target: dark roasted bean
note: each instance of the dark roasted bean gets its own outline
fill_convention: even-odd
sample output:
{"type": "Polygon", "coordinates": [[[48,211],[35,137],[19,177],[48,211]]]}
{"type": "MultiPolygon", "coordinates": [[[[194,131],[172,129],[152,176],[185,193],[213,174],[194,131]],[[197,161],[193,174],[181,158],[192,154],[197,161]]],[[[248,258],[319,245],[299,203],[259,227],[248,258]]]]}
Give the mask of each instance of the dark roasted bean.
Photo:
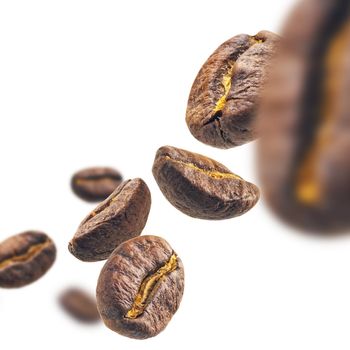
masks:
{"type": "Polygon", "coordinates": [[[124,182],[103,202],[96,207],[82,222],[73,238],[69,244],[69,251],[79,259],[85,261],[94,261],[107,259],[112,251],[121,243],[140,234],[146,224],[151,204],[151,197],[150,192],[145,182],[141,179],[132,179],[124,182]]]}
{"type": "Polygon", "coordinates": [[[106,326],[116,332],[132,338],[143,339],[155,336],[165,328],[177,310],[182,298],[184,287],[184,270],[181,260],[165,240],[155,236],[141,236],[125,242],[118,247],[112,254],[101,271],[97,286],[97,301],[99,312],[106,326]]]}
{"type": "Polygon", "coordinates": [[[173,147],[166,146],[159,149],[156,155],[153,167],[153,174],[161,190],[170,203],[185,214],[196,218],[216,220],[232,218],[244,214],[254,206],[259,198],[259,191],[257,187],[234,174],[224,166],[216,161],[201,155],[173,147]]]}
{"type": "Polygon", "coordinates": [[[120,173],[116,170],[111,168],[105,167],[94,167],[82,170],[76,173],[72,178],[71,183],[71,187],[74,193],[80,198],[90,202],[96,202],[104,200],[119,186],[122,181],[122,177],[120,173]]]}
{"type": "Polygon", "coordinates": [[[18,288],[29,284],[35,281],[41,277],[47,272],[54,262],[56,257],[56,249],[52,240],[45,233],[34,231],[28,231],[11,237],[0,243],[0,287],[7,288],[18,288]]]}
{"type": "Polygon", "coordinates": [[[222,44],[208,59],[198,74],[193,84],[189,97],[186,118],[187,124],[193,136],[206,144],[221,148],[230,148],[254,140],[257,136],[254,122],[261,91],[266,78],[271,59],[274,55],[280,39],[277,35],[267,31],[262,31],[253,37],[245,34],[236,36],[222,44]]]}

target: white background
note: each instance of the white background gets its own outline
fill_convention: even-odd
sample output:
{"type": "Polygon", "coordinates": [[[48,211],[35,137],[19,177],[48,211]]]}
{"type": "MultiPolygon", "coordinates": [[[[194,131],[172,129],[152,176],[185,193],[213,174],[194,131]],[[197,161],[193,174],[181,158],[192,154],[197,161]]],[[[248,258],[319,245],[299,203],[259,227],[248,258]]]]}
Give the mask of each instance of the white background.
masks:
{"type": "Polygon", "coordinates": [[[168,144],[205,154],[222,162],[235,172],[250,181],[257,182],[254,166],[254,143],[230,150],[219,150],[203,145],[191,136],[184,121],[187,99],[191,85],[201,65],[220,43],[239,33],[255,34],[262,29],[278,31],[293,2],[289,0],[144,1],[0,0],[0,148],[1,152],[0,193],[0,239],[27,229],[40,229],[51,235],[58,245],[58,259],[47,275],[36,283],[18,290],[0,290],[0,349],[190,349],[211,348],[250,350],[262,349],[275,350],[350,349],[350,239],[345,237],[332,240],[311,238],[297,233],[279,223],[262,202],[243,217],[221,222],[211,222],[192,219],[177,211],[162,196],[151,174],[153,158],[158,147],[168,144]],[[74,171],[89,165],[109,165],[120,169],[126,178],[141,177],[148,183],[154,199],[145,233],[159,235],[167,239],[184,261],[186,276],[185,294],[180,309],[164,332],[152,340],[138,341],[122,337],[103,326],[84,326],[70,319],[57,305],[56,295],[67,286],[78,285],[94,292],[98,275],[103,263],[83,263],[71,256],[66,248],[80,221],[95,206],[84,203],[70,192],[69,179],[74,171]]]}

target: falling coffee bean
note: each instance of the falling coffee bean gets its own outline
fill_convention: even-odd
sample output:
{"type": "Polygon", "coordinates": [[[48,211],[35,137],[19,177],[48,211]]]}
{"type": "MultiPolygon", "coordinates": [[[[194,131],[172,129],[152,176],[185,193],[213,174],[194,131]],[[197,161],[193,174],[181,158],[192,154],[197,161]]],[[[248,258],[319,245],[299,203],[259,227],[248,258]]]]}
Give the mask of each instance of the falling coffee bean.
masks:
{"type": "Polygon", "coordinates": [[[177,310],[182,298],[184,287],[184,269],[181,260],[165,240],[155,236],[140,236],[123,243],[113,252],[100,273],[97,286],[97,303],[100,314],[107,327],[116,332],[132,338],[143,339],[155,336],[165,328],[177,310]]]}
{"type": "Polygon", "coordinates": [[[79,288],[69,288],[60,295],[59,301],[64,310],[65,310],[74,318],[82,322],[93,323],[99,321],[100,317],[98,312],[96,303],[95,298],[83,290],[79,288]]]}
{"type": "Polygon", "coordinates": [[[300,3],[287,22],[284,32],[284,44],[281,48],[281,52],[274,65],[275,67],[262,100],[261,110],[258,120],[263,135],[258,148],[259,167],[263,191],[267,201],[277,214],[289,223],[310,231],[330,233],[350,230],[350,227],[350,103],[350,2],[346,0],[308,0],[300,3]]]}
{"type": "Polygon", "coordinates": [[[156,155],[153,167],[153,174],[161,190],[170,203],[185,214],[196,218],[213,220],[228,219],[244,214],[254,206],[259,198],[259,190],[255,185],[244,180],[240,177],[234,174],[227,168],[223,165],[211,159],[201,155],[173,147],[166,146],[160,148],[156,155]]]}
{"type": "Polygon", "coordinates": [[[120,173],[116,170],[111,168],[105,167],[94,167],[90,168],[84,169],[76,173],[72,178],[71,183],[71,187],[74,193],[80,198],[90,202],[96,202],[101,201],[105,199],[119,186],[122,181],[122,177],[120,173]]]}
{"type": "Polygon", "coordinates": [[[11,237],[0,243],[0,287],[7,288],[16,288],[25,286],[37,280],[45,274],[54,263],[56,256],[56,249],[53,242],[45,233],[34,231],[28,231],[11,237]]]}
{"type": "Polygon", "coordinates": [[[85,261],[95,261],[107,259],[113,250],[121,243],[140,234],[146,224],[151,204],[151,195],[147,185],[142,179],[137,178],[123,182],[108,198],[96,207],[82,222],[73,238],[69,244],[69,251],[79,259],[85,261]]]}
{"type": "Polygon", "coordinates": [[[267,31],[262,31],[253,36],[243,34],[235,36],[221,45],[208,59],[199,72],[193,84],[189,97],[186,118],[186,122],[193,136],[202,142],[220,148],[231,148],[252,141],[258,136],[254,124],[257,108],[262,89],[271,63],[271,59],[274,55],[281,39],[277,35],[267,31]]]}

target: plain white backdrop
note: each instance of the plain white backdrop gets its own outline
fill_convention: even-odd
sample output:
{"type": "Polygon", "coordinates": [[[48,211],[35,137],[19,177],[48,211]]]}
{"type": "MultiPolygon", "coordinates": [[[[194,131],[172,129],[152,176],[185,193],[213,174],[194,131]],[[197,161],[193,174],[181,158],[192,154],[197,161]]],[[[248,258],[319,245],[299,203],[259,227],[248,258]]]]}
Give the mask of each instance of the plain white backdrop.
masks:
{"type": "Polygon", "coordinates": [[[33,285],[17,290],[0,290],[0,349],[7,349],[185,349],[213,348],[247,350],[297,350],[350,349],[350,240],[346,237],[333,240],[311,238],[297,233],[278,222],[261,201],[254,209],[240,218],[216,223],[192,219],[177,211],[162,196],[151,174],[153,158],[158,147],[168,144],[205,154],[216,159],[247,180],[258,182],[254,167],[254,143],[230,150],[218,150],[202,144],[191,136],[184,121],[187,99],[191,85],[200,67],[218,45],[238,33],[254,34],[263,29],[278,32],[294,0],[142,1],[0,0],[0,140],[1,160],[0,183],[0,239],[28,229],[40,229],[52,236],[57,243],[58,255],[56,263],[46,276],[33,285]],[[68,253],[67,244],[82,219],[95,206],[84,203],[71,193],[69,183],[72,172],[91,165],[109,165],[120,169],[126,178],[142,177],[151,188],[153,203],[145,234],[159,235],[167,239],[184,261],[186,276],[185,294],[180,309],[164,332],[152,340],[138,341],[122,337],[101,325],[85,326],[70,319],[57,305],[56,295],[67,286],[80,285],[93,293],[102,263],[82,263],[68,253]]]}

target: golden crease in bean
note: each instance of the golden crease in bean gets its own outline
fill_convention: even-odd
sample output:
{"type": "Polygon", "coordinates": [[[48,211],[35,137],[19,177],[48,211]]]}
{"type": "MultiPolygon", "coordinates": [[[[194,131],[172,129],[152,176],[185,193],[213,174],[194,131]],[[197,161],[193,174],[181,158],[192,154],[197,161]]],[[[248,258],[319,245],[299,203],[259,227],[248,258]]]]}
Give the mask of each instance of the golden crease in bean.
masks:
{"type": "Polygon", "coordinates": [[[120,191],[116,193],[113,197],[109,198],[109,200],[103,205],[98,208],[98,210],[96,210],[92,211],[88,217],[83,221],[86,222],[88,221],[107,208],[114,202],[117,201],[118,197],[124,188],[130,181],[131,180],[129,180],[124,183],[124,184],[120,189],[120,191]]]}
{"type": "Polygon", "coordinates": [[[153,274],[145,278],[142,283],[136,296],[133,304],[131,308],[124,317],[131,319],[135,319],[141,315],[153,297],[162,279],[176,269],[178,265],[177,258],[176,254],[172,254],[169,260],[153,274]]]}
{"type": "Polygon", "coordinates": [[[100,181],[104,181],[106,179],[104,178],[83,178],[79,179],[76,179],[75,182],[76,185],[80,185],[88,183],[100,181]]]}
{"type": "Polygon", "coordinates": [[[47,247],[52,244],[51,240],[46,240],[45,242],[33,245],[23,254],[14,256],[5,260],[1,262],[0,263],[0,268],[4,268],[12,264],[29,261],[31,259],[41,251],[47,247]]]}
{"type": "Polygon", "coordinates": [[[225,106],[228,94],[231,88],[233,74],[234,74],[235,65],[235,61],[229,61],[228,66],[227,72],[223,77],[221,83],[224,89],[224,93],[223,94],[217,102],[213,111],[213,113],[216,113],[223,110],[225,106]]]}
{"type": "MultiPolygon", "coordinates": [[[[227,97],[231,89],[233,76],[234,76],[236,62],[232,60],[228,60],[228,66],[226,74],[224,74],[222,78],[221,85],[223,86],[224,90],[223,94],[216,103],[215,108],[214,106],[213,112],[214,114],[223,110],[225,106],[227,101],[227,97]]],[[[263,39],[256,39],[255,37],[251,37],[251,42],[252,46],[254,45],[263,43],[263,39]]]]}
{"type": "Polygon", "coordinates": [[[164,157],[173,162],[180,164],[184,166],[195,170],[205,174],[215,179],[223,179],[227,178],[232,179],[242,180],[242,178],[237,175],[230,173],[223,173],[218,171],[208,170],[203,169],[199,167],[193,163],[187,162],[182,161],[173,159],[168,156],[164,157]]]}
{"type": "Polygon", "coordinates": [[[108,176],[98,176],[100,177],[83,178],[79,178],[75,179],[75,184],[78,185],[94,182],[99,182],[99,181],[103,182],[107,180],[120,180],[116,177],[108,176]]]}
{"type": "Polygon", "coordinates": [[[301,202],[308,205],[314,205],[320,202],[322,195],[322,190],[321,185],[318,180],[317,171],[317,165],[320,155],[329,142],[331,127],[334,120],[334,115],[337,96],[339,94],[341,75],[341,60],[344,60],[344,55],[346,46],[350,39],[350,23],[346,23],[333,40],[330,45],[329,51],[324,60],[325,70],[327,75],[325,79],[323,91],[322,115],[321,122],[318,128],[315,141],[311,148],[304,159],[298,172],[295,191],[297,199],[301,202]]]}

